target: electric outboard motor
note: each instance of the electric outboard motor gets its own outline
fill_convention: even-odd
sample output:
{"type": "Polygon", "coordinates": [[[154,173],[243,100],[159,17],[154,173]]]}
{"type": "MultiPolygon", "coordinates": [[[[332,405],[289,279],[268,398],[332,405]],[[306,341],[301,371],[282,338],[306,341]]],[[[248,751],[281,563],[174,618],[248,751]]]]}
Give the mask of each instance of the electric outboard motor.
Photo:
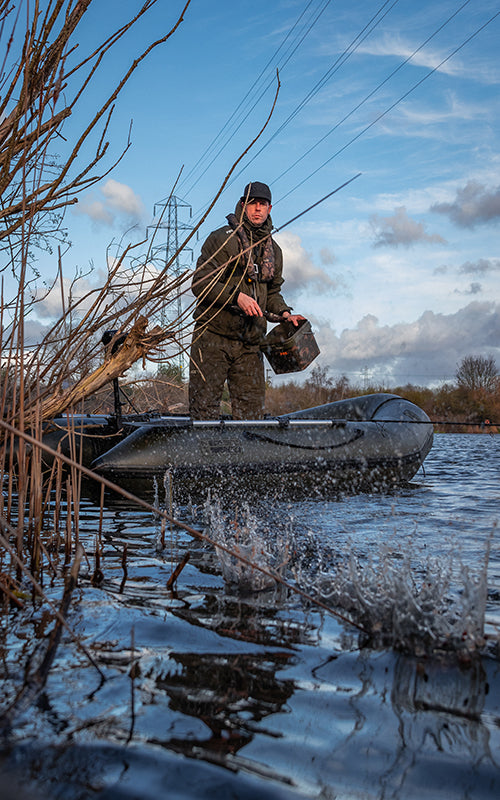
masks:
{"type": "MultiPolygon", "coordinates": [[[[120,428],[122,423],[122,404],[120,398],[120,391],[118,378],[114,378],[113,381],[114,403],[116,424],[117,428],[120,428]]],[[[108,330],[104,332],[101,340],[106,350],[117,334],[118,330],[108,330]]],[[[121,346],[124,342],[127,336],[127,333],[121,333],[116,339],[111,348],[111,354],[113,355],[121,346]]]]}

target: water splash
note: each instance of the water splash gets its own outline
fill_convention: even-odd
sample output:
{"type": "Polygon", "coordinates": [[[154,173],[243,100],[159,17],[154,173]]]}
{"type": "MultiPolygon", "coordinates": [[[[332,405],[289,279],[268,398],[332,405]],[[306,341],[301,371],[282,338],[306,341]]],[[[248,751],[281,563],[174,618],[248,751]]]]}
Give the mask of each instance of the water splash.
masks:
{"type": "Polygon", "coordinates": [[[239,591],[252,592],[267,590],[276,587],[274,575],[282,578],[290,558],[292,539],[290,528],[279,536],[245,506],[237,510],[232,519],[219,503],[208,501],[205,506],[205,516],[208,534],[216,543],[216,549],[225,582],[230,585],[238,587],[239,591]],[[231,553],[218,547],[217,544],[229,549],[231,553]]]}
{"type": "Polygon", "coordinates": [[[342,612],[364,631],[359,644],[374,647],[391,647],[398,651],[419,655],[441,652],[458,653],[462,659],[494,643],[492,637],[485,635],[485,617],[487,601],[487,572],[492,531],[482,562],[473,570],[465,561],[455,540],[446,542],[446,555],[429,556],[424,542],[417,544],[417,530],[403,540],[397,528],[380,544],[372,540],[362,546],[342,530],[342,550],[337,537],[326,540],[314,530],[294,531],[296,519],[289,514],[287,526],[283,527],[283,512],[274,523],[270,510],[243,503],[231,507],[209,494],[204,505],[188,509],[199,523],[202,519],[206,534],[216,543],[216,552],[225,583],[241,592],[260,592],[276,587],[276,578],[294,580],[300,589],[337,612],[342,612]]]}
{"type": "Polygon", "coordinates": [[[356,552],[352,543],[348,541],[348,555],[336,555],[336,562],[332,565],[332,554],[318,546],[312,558],[310,543],[304,554],[294,565],[294,575],[299,584],[334,609],[346,611],[355,622],[366,632],[365,643],[374,646],[391,646],[400,651],[423,655],[439,651],[452,651],[464,655],[480,649],[485,645],[484,627],[487,596],[487,573],[489,546],[483,564],[476,573],[462,562],[458,548],[454,547],[446,560],[429,556],[409,539],[403,550],[386,541],[369,554],[356,552]]]}
{"type": "MultiPolygon", "coordinates": [[[[155,545],[157,552],[163,552],[166,546],[166,535],[168,530],[169,536],[169,543],[172,548],[174,541],[174,534],[177,530],[172,521],[176,515],[176,511],[173,500],[173,478],[172,471],[169,469],[165,471],[163,478],[163,486],[164,500],[162,504],[160,497],[160,488],[156,476],[154,476],[153,483],[153,497],[152,504],[156,509],[165,511],[169,517],[168,521],[160,514],[154,515],[156,530],[155,545]]],[[[174,542],[177,544],[177,537],[174,542]]]]}

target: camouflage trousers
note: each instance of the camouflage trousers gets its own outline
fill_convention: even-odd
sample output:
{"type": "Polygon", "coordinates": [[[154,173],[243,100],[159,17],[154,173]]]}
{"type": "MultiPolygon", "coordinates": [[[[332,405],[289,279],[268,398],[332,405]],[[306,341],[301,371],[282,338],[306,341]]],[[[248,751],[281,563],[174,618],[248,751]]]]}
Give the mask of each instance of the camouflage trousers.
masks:
{"type": "Polygon", "coordinates": [[[193,419],[217,419],[220,415],[220,406],[225,382],[227,379],[233,419],[260,419],[263,415],[265,388],[263,357],[258,346],[246,344],[208,331],[195,328],[191,347],[189,389],[189,398],[190,414],[193,419]]]}

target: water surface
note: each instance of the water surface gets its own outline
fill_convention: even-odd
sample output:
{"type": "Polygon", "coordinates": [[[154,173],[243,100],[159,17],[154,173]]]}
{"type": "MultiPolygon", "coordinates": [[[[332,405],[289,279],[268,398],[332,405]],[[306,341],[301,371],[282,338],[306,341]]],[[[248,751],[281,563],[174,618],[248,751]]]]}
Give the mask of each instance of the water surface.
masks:
{"type": "MultiPolygon", "coordinates": [[[[23,787],[46,798],[219,797],[381,799],[492,798],[500,797],[500,664],[497,644],[500,626],[500,549],[497,526],[500,491],[500,436],[438,434],[424,467],[409,486],[393,493],[312,498],[297,490],[297,498],[241,498],[237,504],[185,505],[173,509],[184,521],[227,543],[249,544],[252,558],[282,566],[282,576],[316,596],[349,586],[350,611],[371,626],[372,636],[360,635],[359,630],[283,586],[254,592],[251,574],[221,560],[214,548],[169,525],[163,532],[156,516],[116,497],[107,496],[102,525],[102,585],[91,586],[100,510],[91,495],[82,501],[80,535],[87,554],[68,619],[100,667],[104,681],[68,635],[64,635],[42,694],[16,717],[4,745],[3,769],[21,780],[23,787]],[[172,571],[186,553],[190,555],[173,592],[166,588],[172,571]],[[407,597],[408,586],[414,586],[418,603],[407,597]],[[483,629],[481,598],[486,602],[486,622],[483,629]],[[123,553],[127,549],[125,577],[123,553]]],[[[35,606],[29,616],[12,612],[2,631],[2,706],[7,708],[22,680],[26,662],[53,624],[50,614],[35,606]]],[[[50,598],[59,603],[60,587],[44,586],[50,598]]],[[[164,487],[157,488],[158,503],[166,504],[164,487]]]]}

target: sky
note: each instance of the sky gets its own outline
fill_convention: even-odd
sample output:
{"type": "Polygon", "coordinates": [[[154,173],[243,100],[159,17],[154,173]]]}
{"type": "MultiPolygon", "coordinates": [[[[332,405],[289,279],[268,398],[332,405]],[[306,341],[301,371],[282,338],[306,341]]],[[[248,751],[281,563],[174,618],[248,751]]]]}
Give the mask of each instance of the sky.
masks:
{"type": "MultiPolygon", "coordinates": [[[[143,62],[119,98],[108,133],[111,153],[118,154],[127,141],[132,120],[131,146],[114,170],[83,194],[65,218],[72,246],[64,255],[65,272],[92,269],[87,281],[101,279],[114,246],[144,238],[160,202],[174,191],[184,232],[197,222],[237,160],[227,186],[186,254],[185,264],[193,267],[207,233],[225,223],[249,179],[269,183],[273,194],[272,218],[284,256],[284,298],[311,322],[321,353],[316,362],[334,379],[344,374],[355,385],[403,386],[408,383],[433,386],[453,381],[458,363],[466,355],[493,356],[500,370],[500,57],[500,2],[492,0],[443,1],[283,0],[257,5],[237,0],[192,0],[176,33],[143,62]],[[280,78],[275,110],[259,140],[242,156],[270,114],[280,78]]],[[[184,6],[183,0],[170,0],[153,7],[144,21],[109,54],[99,79],[64,132],[69,142],[97,101],[143,47],[173,26],[184,6]]],[[[90,8],[77,35],[82,53],[142,5],[142,0],[107,0],[90,8]]],[[[40,270],[49,277],[55,263],[44,257],[40,270]]],[[[38,310],[41,323],[52,310],[49,301],[38,310]]]]}

